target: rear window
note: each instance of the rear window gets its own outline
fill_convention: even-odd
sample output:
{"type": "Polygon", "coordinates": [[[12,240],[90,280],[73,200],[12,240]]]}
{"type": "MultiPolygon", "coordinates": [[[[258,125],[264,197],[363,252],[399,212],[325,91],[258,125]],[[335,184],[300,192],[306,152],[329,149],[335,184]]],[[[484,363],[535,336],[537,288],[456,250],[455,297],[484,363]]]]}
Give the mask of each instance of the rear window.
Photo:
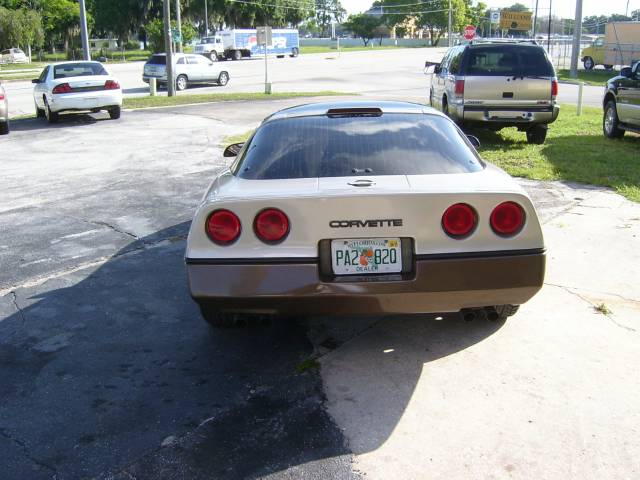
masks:
{"type": "Polygon", "coordinates": [[[553,68],[542,48],[532,46],[514,45],[502,45],[498,46],[486,46],[470,48],[466,61],[466,74],[482,76],[527,76],[533,75],[550,77],[554,75],[553,68]]]}
{"type": "Polygon", "coordinates": [[[166,65],[166,56],[164,55],[154,55],[148,60],[147,64],[159,65],[166,65]]]}
{"type": "Polygon", "coordinates": [[[54,79],[82,76],[101,75],[109,75],[100,63],[90,62],[85,63],[63,64],[54,66],[54,79]]]}
{"type": "Polygon", "coordinates": [[[266,123],[257,130],[234,169],[234,174],[244,179],[278,179],[367,175],[407,175],[464,173],[482,170],[483,166],[477,156],[467,145],[461,134],[449,120],[438,116],[419,114],[392,114],[370,117],[340,117],[314,116],[277,120],[266,123]]]}

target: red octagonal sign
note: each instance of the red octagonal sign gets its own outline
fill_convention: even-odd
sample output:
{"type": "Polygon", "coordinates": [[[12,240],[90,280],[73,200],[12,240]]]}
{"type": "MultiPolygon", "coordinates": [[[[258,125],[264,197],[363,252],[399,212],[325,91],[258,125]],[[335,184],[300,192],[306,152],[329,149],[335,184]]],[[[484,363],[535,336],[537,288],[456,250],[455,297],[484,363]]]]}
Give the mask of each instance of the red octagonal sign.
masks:
{"type": "Polygon", "coordinates": [[[475,36],[476,32],[476,27],[472,25],[466,25],[464,29],[464,38],[468,40],[472,40],[475,36]]]}

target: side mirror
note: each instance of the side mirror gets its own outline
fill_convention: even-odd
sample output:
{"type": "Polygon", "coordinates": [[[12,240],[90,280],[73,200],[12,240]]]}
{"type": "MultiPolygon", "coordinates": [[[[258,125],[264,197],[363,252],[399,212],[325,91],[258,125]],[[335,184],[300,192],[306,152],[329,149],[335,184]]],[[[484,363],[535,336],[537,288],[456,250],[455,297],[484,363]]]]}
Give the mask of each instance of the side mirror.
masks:
{"type": "Polygon", "coordinates": [[[472,144],[475,149],[479,149],[481,145],[479,140],[476,136],[472,135],[466,135],[468,140],[472,144]]]}
{"type": "Polygon", "coordinates": [[[32,78],[31,83],[36,84],[40,83],[39,79],[33,79],[32,78]]]}
{"type": "Polygon", "coordinates": [[[236,157],[242,148],[244,144],[244,142],[240,143],[238,143],[232,144],[226,147],[223,153],[223,157],[236,157]]]}
{"type": "Polygon", "coordinates": [[[632,71],[631,67],[623,67],[620,72],[620,75],[625,77],[627,78],[631,78],[632,76],[632,71]]]}
{"type": "Polygon", "coordinates": [[[435,74],[439,74],[442,70],[442,68],[440,64],[436,64],[434,68],[434,72],[435,74]]]}

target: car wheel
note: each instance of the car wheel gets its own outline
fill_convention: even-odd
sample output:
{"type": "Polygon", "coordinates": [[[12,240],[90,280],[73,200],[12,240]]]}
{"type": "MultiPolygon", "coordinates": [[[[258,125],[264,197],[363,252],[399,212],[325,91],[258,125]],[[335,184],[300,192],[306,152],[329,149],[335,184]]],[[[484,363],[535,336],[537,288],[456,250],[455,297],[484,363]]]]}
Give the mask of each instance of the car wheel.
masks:
{"type": "Polygon", "coordinates": [[[44,101],[45,105],[45,116],[48,122],[52,124],[57,123],[59,118],[59,114],[56,112],[52,112],[50,107],[45,97],[44,101]]]}
{"type": "Polygon", "coordinates": [[[239,50],[234,50],[232,54],[232,59],[235,60],[240,60],[242,57],[242,52],[239,50]]]}
{"type": "Polygon", "coordinates": [[[546,125],[535,125],[526,130],[526,134],[527,142],[531,144],[544,144],[548,130],[546,125]]]}
{"type": "Polygon", "coordinates": [[[34,101],[36,116],[36,118],[44,118],[45,116],[45,111],[44,109],[40,109],[34,101]]]}
{"type": "Polygon", "coordinates": [[[178,91],[185,91],[188,85],[188,80],[186,76],[184,75],[179,75],[176,80],[176,87],[178,91]]]}
{"type": "Polygon", "coordinates": [[[594,68],[595,64],[592,58],[593,57],[585,57],[585,58],[583,61],[584,68],[587,70],[591,70],[594,68]]]}
{"type": "Polygon", "coordinates": [[[200,308],[202,316],[207,323],[212,327],[219,329],[230,328],[241,328],[249,326],[264,324],[268,323],[270,317],[263,315],[250,315],[235,313],[222,313],[202,304],[200,308]]]}
{"type": "Polygon", "coordinates": [[[615,101],[611,100],[606,105],[604,110],[603,121],[603,132],[606,137],[611,139],[620,138],[624,136],[625,131],[619,128],[619,119],[618,119],[615,101]]]}
{"type": "Polygon", "coordinates": [[[121,114],[121,107],[116,105],[117,106],[110,107],[107,109],[109,114],[110,118],[114,120],[120,118],[121,114]]]}
{"type": "Polygon", "coordinates": [[[509,304],[505,305],[499,305],[495,306],[495,309],[498,314],[498,321],[505,321],[509,317],[515,315],[519,309],[519,305],[512,305],[509,304]]]}
{"type": "Polygon", "coordinates": [[[6,122],[0,122],[0,135],[7,135],[10,131],[9,123],[8,121],[6,122]]]}
{"type": "Polygon", "coordinates": [[[223,86],[224,86],[228,83],[229,77],[229,76],[228,72],[224,71],[219,74],[218,82],[217,80],[218,85],[223,86]]]}
{"type": "Polygon", "coordinates": [[[299,54],[299,49],[297,47],[293,47],[291,51],[291,57],[297,57],[299,54]]]}
{"type": "Polygon", "coordinates": [[[211,51],[208,56],[210,60],[214,62],[217,61],[218,61],[218,56],[216,51],[211,51]]]}
{"type": "Polygon", "coordinates": [[[613,65],[604,65],[605,70],[609,71],[613,69],[613,65]]]}

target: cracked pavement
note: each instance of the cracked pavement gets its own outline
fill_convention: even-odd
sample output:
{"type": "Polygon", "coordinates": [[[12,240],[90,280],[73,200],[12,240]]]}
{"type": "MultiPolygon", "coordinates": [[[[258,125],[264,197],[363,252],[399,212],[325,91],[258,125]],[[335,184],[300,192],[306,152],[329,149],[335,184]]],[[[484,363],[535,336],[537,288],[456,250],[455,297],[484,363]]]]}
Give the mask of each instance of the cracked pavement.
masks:
{"type": "Polygon", "coordinates": [[[210,333],[188,295],[182,256],[190,218],[214,171],[222,165],[221,138],[254,128],[265,115],[304,99],[244,103],[240,102],[124,113],[121,121],[107,121],[101,114],[65,119],[55,127],[36,120],[16,121],[11,135],[0,139],[0,192],[0,425],[2,479],[289,478],[632,478],[639,475],[640,385],[638,347],[640,299],[640,207],[607,190],[581,185],[521,180],[540,212],[548,250],[548,272],[544,289],[505,324],[477,320],[469,324],[450,314],[438,321],[434,316],[293,320],[240,331],[210,333]],[[299,368],[311,358],[318,360],[321,368],[299,368]],[[606,315],[595,310],[602,303],[610,310],[606,315]]]}

